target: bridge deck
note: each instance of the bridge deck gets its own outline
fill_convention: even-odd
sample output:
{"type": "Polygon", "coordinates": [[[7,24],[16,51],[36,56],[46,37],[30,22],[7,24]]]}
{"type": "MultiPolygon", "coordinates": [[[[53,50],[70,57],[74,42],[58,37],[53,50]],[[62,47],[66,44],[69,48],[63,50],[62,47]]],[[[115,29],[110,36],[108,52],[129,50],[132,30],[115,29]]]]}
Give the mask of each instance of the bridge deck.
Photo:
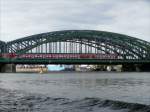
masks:
{"type": "Polygon", "coordinates": [[[7,59],[9,58],[5,59],[7,58],[3,59],[5,58],[2,59],[1,57],[0,62],[1,63],[7,63],[22,64],[148,64],[146,63],[150,64],[150,60],[128,60],[114,59],[116,60],[112,59],[7,59]]]}

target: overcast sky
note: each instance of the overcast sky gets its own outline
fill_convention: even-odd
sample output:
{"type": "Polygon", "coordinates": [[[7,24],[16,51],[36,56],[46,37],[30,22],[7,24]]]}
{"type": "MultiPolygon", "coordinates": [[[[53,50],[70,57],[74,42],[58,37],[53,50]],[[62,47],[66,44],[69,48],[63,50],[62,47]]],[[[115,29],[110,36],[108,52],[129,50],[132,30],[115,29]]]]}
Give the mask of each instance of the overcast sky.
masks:
{"type": "Polygon", "coordinates": [[[0,0],[0,40],[7,41],[13,40],[19,38],[31,35],[36,34],[47,32],[62,30],[81,29],[97,30],[108,31],[125,34],[146,40],[150,42],[150,0],[0,0]]]}

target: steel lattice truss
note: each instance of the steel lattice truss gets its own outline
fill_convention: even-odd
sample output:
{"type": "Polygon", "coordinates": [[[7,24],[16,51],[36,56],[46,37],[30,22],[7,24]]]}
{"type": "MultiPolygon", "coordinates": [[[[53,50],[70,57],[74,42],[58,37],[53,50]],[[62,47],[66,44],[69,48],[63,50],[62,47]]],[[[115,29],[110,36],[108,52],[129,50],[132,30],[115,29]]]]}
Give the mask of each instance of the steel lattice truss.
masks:
{"type": "Polygon", "coordinates": [[[4,48],[6,43],[2,41],[0,41],[0,53],[4,52],[4,48]]]}
{"type": "Polygon", "coordinates": [[[102,31],[82,30],[67,30],[65,31],[61,31],[51,32],[40,34],[35,35],[23,38],[8,42],[6,51],[9,53],[15,53],[19,54],[30,53],[93,53],[112,54],[117,54],[119,57],[119,59],[150,59],[150,43],[146,41],[132,37],[125,35],[109,32],[102,31]]]}

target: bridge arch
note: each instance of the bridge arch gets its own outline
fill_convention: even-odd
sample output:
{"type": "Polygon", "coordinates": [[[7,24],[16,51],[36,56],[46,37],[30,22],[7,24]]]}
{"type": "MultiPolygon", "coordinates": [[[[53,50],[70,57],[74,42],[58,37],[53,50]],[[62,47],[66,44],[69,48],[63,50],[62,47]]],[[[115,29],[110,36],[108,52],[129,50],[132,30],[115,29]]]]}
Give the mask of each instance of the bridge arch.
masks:
{"type": "Polygon", "coordinates": [[[5,49],[4,51],[6,43],[2,41],[0,41],[0,53],[4,53],[5,49]]]}
{"type": "Polygon", "coordinates": [[[66,30],[64,31],[58,31],[45,33],[34,35],[11,41],[7,43],[7,52],[10,53],[24,54],[25,53],[91,53],[112,54],[117,54],[119,57],[119,59],[150,59],[150,43],[146,41],[132,37],[125,35],[109,32],[103,31],[83,30],[66,30]]]}

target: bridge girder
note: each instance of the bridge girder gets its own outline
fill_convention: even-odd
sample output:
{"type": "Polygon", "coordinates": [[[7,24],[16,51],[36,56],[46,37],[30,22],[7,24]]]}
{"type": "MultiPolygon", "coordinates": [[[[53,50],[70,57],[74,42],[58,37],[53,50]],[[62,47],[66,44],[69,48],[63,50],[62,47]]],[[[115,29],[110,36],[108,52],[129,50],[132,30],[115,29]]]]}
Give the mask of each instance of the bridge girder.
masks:
{"type": "MultiPolygon", "coordinates": [[[[103,52],[108,54],[111,53],[115,53],[119,55],[122,59],[150,59],[150,43],[146,41],[132,37],[125,35],[109,32],[102,31],[84,30],[68,30],[64,31],[58,31],[45,33],[34,35],[11,41],[7,43],[7,52],[12,53],[17,53],[19,54],[26,53],[32,49],[47,43],[66,42],[79,43],[79,45],[81,44],[81,46],[79,46],[77,47],[82,47],[82,44],[83,45],[92,47],[103,52]]],[[[83,52],[78,52],[81,53],[83,52]]]]}

